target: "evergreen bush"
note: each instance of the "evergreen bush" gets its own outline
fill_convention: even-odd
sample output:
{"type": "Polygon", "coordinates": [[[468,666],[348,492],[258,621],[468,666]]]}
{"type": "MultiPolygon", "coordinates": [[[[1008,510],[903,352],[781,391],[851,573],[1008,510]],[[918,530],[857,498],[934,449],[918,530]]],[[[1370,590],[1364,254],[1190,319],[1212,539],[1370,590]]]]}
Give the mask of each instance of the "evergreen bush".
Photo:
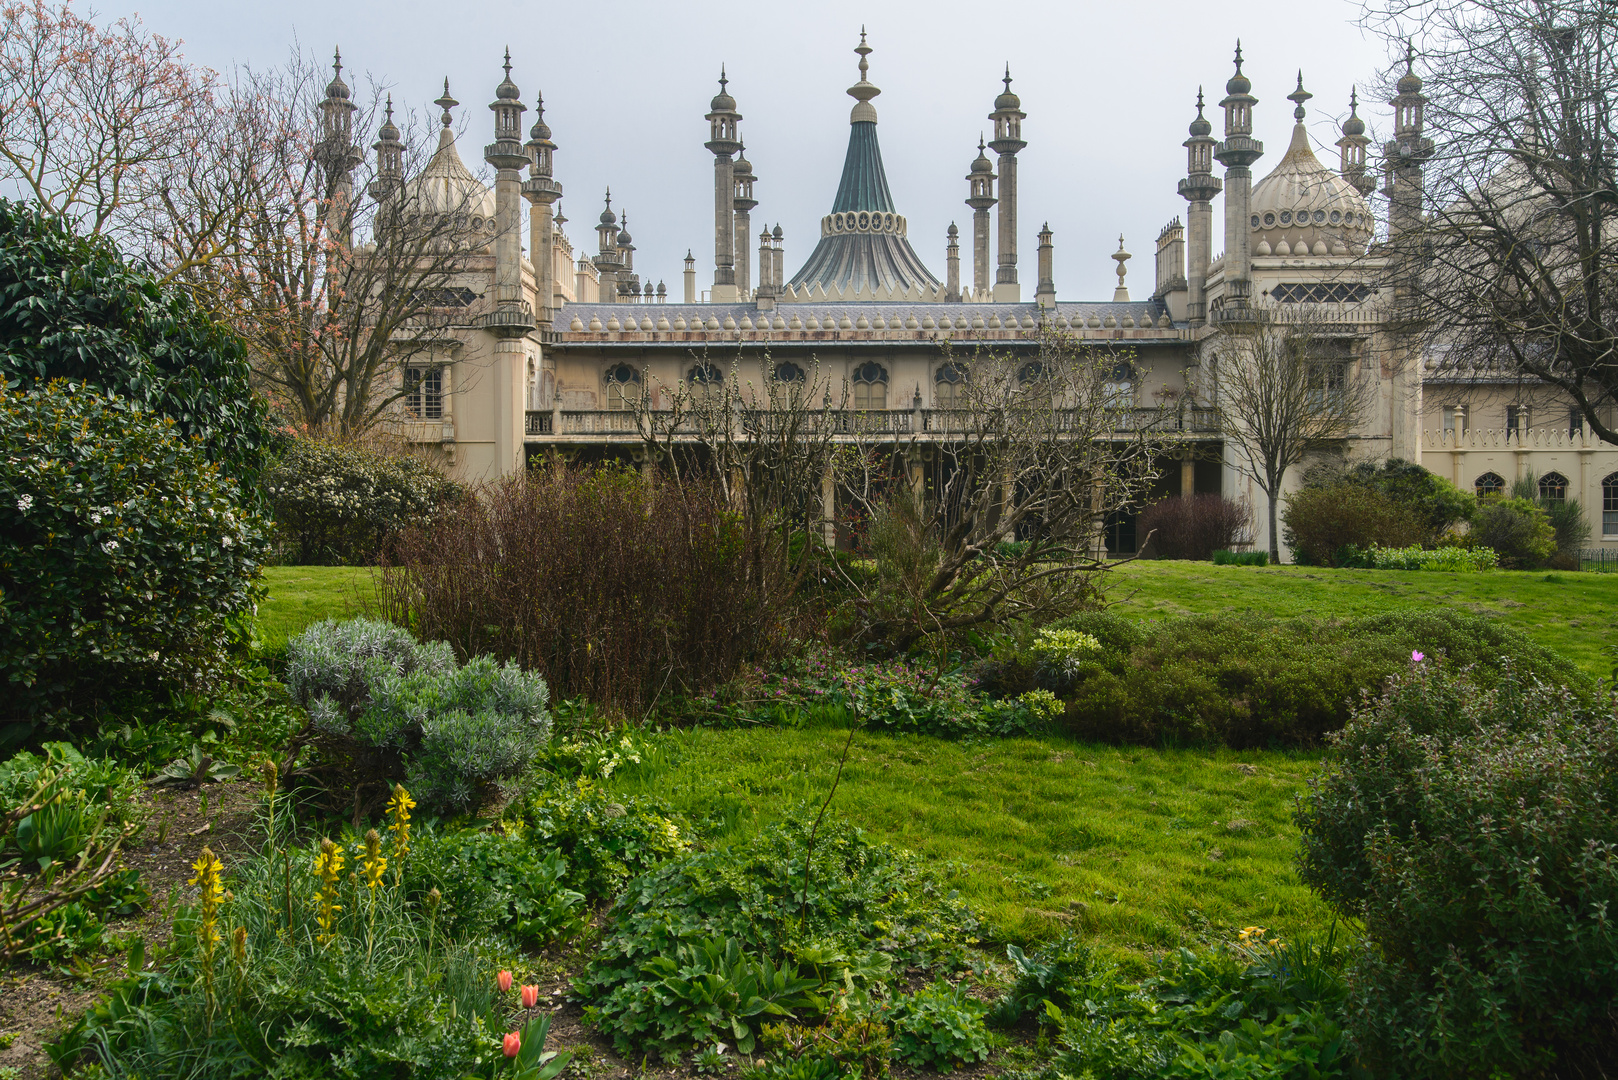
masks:
{"type": "Polygon", "coordinates": [[[1557,552],[1555,529],[1546,511],[1530,499],[1485,499],[1479,510],[1466,538],[1471,545],[1492,548],[1497,554],[1500,567],[1508,569],[1535,569],[1545,566],[1557,552]]]}
{"type": "Polygon", "coordinates": [[[3,716],[33,718],[90,713],[129,689],[206,686],[221,676],[242,619],[252,614],[265,540],[258,519],[242,507],[242,491],[173,420],[89,387],[54,381],[26,392],[0,384],[0,669],[12,691],[3,716]]]}

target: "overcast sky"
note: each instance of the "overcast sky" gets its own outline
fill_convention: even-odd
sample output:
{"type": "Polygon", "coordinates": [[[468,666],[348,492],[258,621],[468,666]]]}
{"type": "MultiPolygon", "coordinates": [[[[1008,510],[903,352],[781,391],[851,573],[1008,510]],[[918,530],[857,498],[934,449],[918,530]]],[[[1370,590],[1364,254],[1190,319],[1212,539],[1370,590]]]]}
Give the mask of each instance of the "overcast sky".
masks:
{"type": "MultiPolygon", "coordinates": [[[[1291,131],[1291,93],[1299,68],[1311,92],[1309,127],[1322,161],[1336,166],[1336,122],[1346,115],[1350,85],[1368,83],[1388,62],[1383,44],[1354,25],[1359,5],[1341,0],[1118,3],[844,2],[543,4],[520,0],[484,4],[318,0],[240,3],[229,0],[104,0],[96,9],[106,17],[138,13],[153,31],[182,39],[189,59],[221,70],[237,62],[274,66],[295,43],[327,57],[340,44],[353,85],[368,76],[391,88],[396,99],[429,110],[446,74],[468,125],[459,150],[474,168],[492,128],[491,102],[506,45],[526,103],[542,90],[557,145],[556,170],[574,246],[591,248],[604,186],[629,213],[642,279],[665,280],[676,298],[686,249],[696,254],[700,289],[712,282],[712,167],[704,118],[724,62],[758,180],[753,223],[782,224],[789,276],[807,259],[836,189],[846,145],[859,27],[867,27],[886,175],[914,248],[942,281],[946,227],[953,221],[970,237],[966,174],[1008,61],[1026,116],[1020,168],[1019,268],[1026,301],[1036,283],[1036,232],[1048,220],[1054,234],[1059,299],[1111,299],[1118,234],[1133,254],[1129,284],[1136,299],[1152,292],[1152,255],[1159,228],[1186,208],[1175,187],[1185,168],[1184,141],[1199,83],[1213,106],[1222,96],[1238,36],[1256,95],[1255,132],[1268,148],[1254,170],[1261,177],[1280,161],[1291,131]]],[[[1376,101],[1361,109],[1375,136],[1386,130],[1386,106],[1376,101]]],[[[970,242],[963,243],[963,279],[970,281],[970,242]]]]}

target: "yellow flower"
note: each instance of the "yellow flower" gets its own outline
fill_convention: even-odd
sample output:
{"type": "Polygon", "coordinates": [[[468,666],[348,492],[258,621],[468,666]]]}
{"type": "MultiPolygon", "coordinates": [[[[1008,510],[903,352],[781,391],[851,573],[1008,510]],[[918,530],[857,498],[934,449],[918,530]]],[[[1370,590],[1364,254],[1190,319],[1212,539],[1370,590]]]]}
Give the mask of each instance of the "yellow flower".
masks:
{"type": "Polygon", "coordinates": [[[222,876],[222,866],[209,848],[204,847],[197,861],[192,864],[196,875],[187,883],[199,886],[199,907],[200,939],[206,953],[211,955],[212,948],[220,939],[217,929],[219,909],[224,899],[225,893],[222,876]]]}
{"type": "Polygon", "coordinates": [[[324,944],[336,938],[337,916],[341,909],[337,902],[341,872],[345,864],[343,852],[330,838],[322,839],[313,870],[321,883],[316,895],[316,920],[322,931],[317,936],[317,942],[324,944]]]}
{"type": "Polygon", "coordinates": [[[1265,927],[1249,926],[1239,931],[1238,937],[1241,944],[1248,945],[1259,945],[1264,944],[1263,938],[1267,931],[1265,927]]]}
{"type": "Polygon", "coordinates": [[[367,888],[373,890],[380,885],[387,865],[387,859],[381,854],[381,842],[379,833],[373,828],[366,833],[364,845],[364,853],[361,863],[362,878],[367,888]]]}

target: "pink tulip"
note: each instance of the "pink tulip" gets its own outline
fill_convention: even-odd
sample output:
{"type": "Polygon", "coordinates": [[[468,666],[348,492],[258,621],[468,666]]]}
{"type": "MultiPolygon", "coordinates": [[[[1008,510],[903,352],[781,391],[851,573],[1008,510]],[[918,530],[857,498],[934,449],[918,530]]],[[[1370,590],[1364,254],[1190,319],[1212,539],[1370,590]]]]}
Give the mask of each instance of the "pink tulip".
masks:
{"type": "Polygon", "coordinates": [[[1424,654],[1419,651],[1413,651],[1411,655],[1412,662],[1419,663],[1424,660],[1424,654]]]}
{"type": "Polygon", "coordinates": [[[503,993],[509,991],[513,984],[513,974],[508,970],[503,970],[498,973],[496,981],[499,991],[503,993]]]}
{"type": "Polygon", "coordinates": [[[503,1037],[503,1051],[505,1056],[509,1058],[513,1058],[517,1056],[520,1050],[521,1042],[520,1036],[518,1032],[508,1032],[503,1037]]]}
{"type": "Polygon", "coordinates": [[[537,1003],[539,992],[537,985],[523,985],[520,990],[522,1007],[526,1009],[533,1009],[537,1003]]]}

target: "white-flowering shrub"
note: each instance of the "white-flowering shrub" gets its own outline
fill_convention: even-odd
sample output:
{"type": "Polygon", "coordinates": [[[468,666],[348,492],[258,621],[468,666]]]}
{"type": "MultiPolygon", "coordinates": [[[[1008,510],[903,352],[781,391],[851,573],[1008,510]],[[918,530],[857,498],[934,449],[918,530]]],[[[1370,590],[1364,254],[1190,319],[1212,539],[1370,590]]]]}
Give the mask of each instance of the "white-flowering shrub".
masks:
{"type": "Polygon", "coordinates": [[[1476,572],[1494,569],[1498,563],[1497,553],[1490,547],[1461,548],[1457,547],[1442,547],[1434,549],[1424,549],[1419,546],[1400,548],[1385,548],[1373,546],[1370,551],[1371,566],[1376,569],[1447,571],[1454,572],[1476,572]]]}
{"type": "Polygon", "coordinates": [[[455,812],[472,809],[491,784],[521,774],[549,737],[548,689],[542,677],[482,656],[459,666],[447,642],[417,643],[405,630],[381,621],[358,619],[341,623],[326,621],[309,628],[288,643],[287,684],[293,699],[308,708],[311,727],[325,748],[387,775],[356,779],[404,781],[418,801],[432,809],[455,812]]]}

